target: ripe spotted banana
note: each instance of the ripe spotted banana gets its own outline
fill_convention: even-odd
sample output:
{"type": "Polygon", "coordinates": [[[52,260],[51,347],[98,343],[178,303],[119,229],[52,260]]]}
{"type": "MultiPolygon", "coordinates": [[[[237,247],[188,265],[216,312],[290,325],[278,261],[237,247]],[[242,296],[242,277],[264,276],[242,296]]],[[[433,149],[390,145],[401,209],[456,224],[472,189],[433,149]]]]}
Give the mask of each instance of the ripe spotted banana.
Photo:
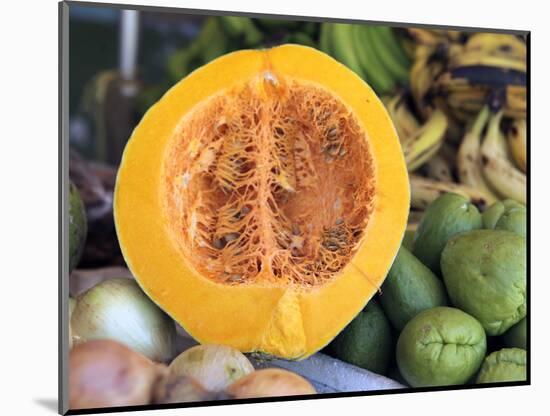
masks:
{"type": "Polygon", "coordinates": [[[436,199],[443,194],[449,192],[461,195],[467,198],[480,209],[485,209],[489,204],[487,196],[484,192],[478,189],[452,182],[443,182],[411,174],[409,177],[411,188],[411,208],[420,210],[424,210],[436,199]]]}
{"type": "Polygon", "coordinates": [[[451,167],[448,161],[438,152],[438,153],[425,163],[426,173],[429,178],[443,182],[452,182],[453,180],[451,167]]]}
{"type": "Polygon", "coordinates": [[[480,144],[483,131],[489,119],[490,113],[489,108],[486,104],[477,116],[473,124],[466,133],[459,148],[457,159],[458,175],[461,183],[481,190],[487,194],[489,204],[500,199],[494,193],[486,182],[483,173],[481,163],[480,144]]]}
{"type": "Polygon", "coordinates": [[[396,94],[396,95],[389,97],[385,103],[386,108],[393,122],[401,142],[404,142],[406,138],[410,137],[420,128],[420,124],[410,109],[403,94],[396,94]]]}
{"type": "Polygon", "coordinates": [[[491,116],[485,138],[481,148],[483,174],[493,189],[504,197],[513,199],[523,204],[526,204],[526,177],[524,173],[517,169],[509,158],[507,145],[504,136],[500,130],[500,123],[504,113],[501,109],[499,112],[491,116]]]}
{"type": "Polygon", "coordinates": [[[476,33],[469,37],[465,45],[465,50],[469,52],[478,52],[486,55],[505,56],[521,60],[525,60],[526,58],[527,50],[525,42],[524,42],[514,35],[490,33],[476,33]]]}
{"type": "Polygon", "coordinates": [[[526,119],[516,119],[510,127],[508,131],[507,138],[510,151],[518,167],[524,172],[526,172],[527,164],[527,142],[526,119]]]}
{"type": "Polygon", "coordinates": [[[402,144],[405,158],[409,171],[413,171],[419,167],[437,153],[443,141],[448,124],[446,115],[440,109],[435,109],[432,113],[427,121],[410,137],[405,138],[405,142],[402,144]]]}
{"type": "Polygon", "coordinates": [[[446,67],[442,61],[432,58],[432,53],[429,53],[427,48],[423,48],[418,50],[417,51],[417,57],[411,68],[410,77],[410,84],[411,92],[417,107],[423,117],[427,117],[429,112],[425,98],[427,94],[433,86],[434,82],[443,70],[446,67]],[[423,50],[425,52],[418,52],[423,50]]]}
{"type": "Polygon", "coordinates": [[[455,55],[450,59],[449,66],[450,68],[454,68],[464,66],[481,66],[496,67],[525,72],[527,68],[527,63],[525,59],[516,59],[512,57],[496,55],[492,55],[481,52],[472,51],[470,52],[465,52],[455,55]]]}

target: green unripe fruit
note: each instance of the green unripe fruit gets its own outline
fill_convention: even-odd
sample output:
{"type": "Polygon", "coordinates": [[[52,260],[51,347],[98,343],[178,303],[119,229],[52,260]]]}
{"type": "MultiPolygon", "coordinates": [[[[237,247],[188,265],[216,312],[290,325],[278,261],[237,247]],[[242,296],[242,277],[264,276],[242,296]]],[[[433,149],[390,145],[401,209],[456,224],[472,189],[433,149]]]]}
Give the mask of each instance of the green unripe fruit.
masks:
{"type": "Polygon", "coordinates": [[[464,197],[453,193],[446,193],[438,198],[429,205],[415,233],[413,254],[436,274],[441,276],[440,263],[441,252],[449,239],[458,234],[472,230],[481,228],[482,223],[480,214],[477,208],[464,197]]]}
{"type": "Polygon", "coordinates": [[[401,247],[381,288],[380,301],[386,315],[394,327],[398,330],[402,330],[409,320],[424,310],[439,306],[447,306],[447,297],[443,283],[435,275],[404,247],[401,247]]]}
{"type": "Polygon", "coordinates": [[[401,333],[397,343],[396,357],[400,372],[410,385],[414,387],[458,385],[466,383],[478,370],[484,358],[486,350],[486,336],[482,326],[475,318],[458,309],[447,307],[437,307],[420,313],[407,324],[401,333]]]}
{"type": "Polygon", "coordinates": [[[483,363],[476,380],[477,383],[507,382],[516,381],[525,381],[527,376],[526,371],[526,365],[527,355],[525,350],[517,348],[507,348],[494,352],[487,356],[483,363]]]}
{"type": "Polygon", "coordinates": [[[524,237],[509,231],[493,230],[475,230],[455,237],[448,242],[442,254],[441,265],[445,284],[450,298],[453,304],[478,319],[485,329],[488,335],[500,335],[526,316],[526,241],[524,237]]]}
{"type": "Polygon", "coordinates": [[[416,231],[407,229],[405,232],[402,242],[402,246],[404,247],[411,252],[413,251],[414,243],[414,236],[415,232],[416,231]]]}
{"type": "Polygon", "coordinates": [[[391,327],[381,308],[373,298],[367,305],[329,345],[327,351],[330,355],[341,360],[374,372],[380,374],[386,373],[390,355],[393,351],[391,327]]]}

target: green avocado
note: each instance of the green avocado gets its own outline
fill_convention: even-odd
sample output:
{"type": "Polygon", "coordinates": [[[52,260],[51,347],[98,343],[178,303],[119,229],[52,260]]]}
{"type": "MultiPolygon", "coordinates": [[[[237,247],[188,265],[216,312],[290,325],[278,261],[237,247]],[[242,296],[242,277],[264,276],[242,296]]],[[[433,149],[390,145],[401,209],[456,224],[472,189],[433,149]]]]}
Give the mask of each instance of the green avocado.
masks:
{"type": "Polygon", "coordinates": [[[329,345],[326,350],[328,354],[341,360],[379,374],[386,374],[390,356],[393,352],[393,347],[391,327],[381,308],[375,300],[371,299],[367,305],[345,328],[329,345]]]}
{"type": "Polygon", "coordinates": [[[441,257],[441,264],[445,285],[453,305],[474,316],[484,327],[488,335],[501,335],[526,316],[526,238],[510,231],[494,230],[475,230],[454,237],[446,245],[441,257]]]}
{"type": "Polygon", "coordinates": [[[526,367],[527,355],[525,349],[513,348],[505,348],[492,353],[486,357],[482,365],[476,380],[477,383],[507,382],[516,381],[525,381],[527,376],[526,373],[526,367]]]}
{"type": "Polygon", "coordinates": [[[527,343],[527,318],[523,318],[523,319],[513,326],[507,331],[503,334],[502,338],[504,343],[507,347],[514,347],[518,348],[527,349],[526,345],[527,343]]]}
{"type": "Polygon", "coordinates": [[[413,251],[414,243],[414,238],[415,230],[407,229],[405,232],[402,242],[402,246],[412,252],[413,251]]]}
{"type": "Polygon", "coordinates": [[[78,190],[74,184],[70,181],[69,194],[69,271],[72,271],[77,265],[81,257],[83,251],[87,233],[87,219],[84,205],[78,190]]]}
{"type": "Polygon", "coordinates": [[[421,311],[435,307],[447,305],[447,297],[443,283],[407,249],[402,246],[399,251],[381,288],[380,303],[386,315],[394,327],[400,331],[407,323],[411,319],[421,311]]]}
{"type": "Polygon", "coordinates": [[[465,197],[451,193],[446,193],[439,197],[430,204],[422,218],[414,237],[414,248],[413,253],[421,262],[432,270],[436,275],[441,276],[440,263],[441,252],[450,238],[460,233],[481,228],[482,224],[481,215],[476,207],[468,201],[465,197]]]}
{"type": "Polygon", "coordinates": [[[398,339],[396,353],[397,363],[401,374],[412,387],[458,385],[466,383],[478,370],[484,358],[486,351],[486,336],[483,328],[477,320],[459,309],[447,307],[436,307],[422,312],[417,315],[405,326],[398,339]]]}

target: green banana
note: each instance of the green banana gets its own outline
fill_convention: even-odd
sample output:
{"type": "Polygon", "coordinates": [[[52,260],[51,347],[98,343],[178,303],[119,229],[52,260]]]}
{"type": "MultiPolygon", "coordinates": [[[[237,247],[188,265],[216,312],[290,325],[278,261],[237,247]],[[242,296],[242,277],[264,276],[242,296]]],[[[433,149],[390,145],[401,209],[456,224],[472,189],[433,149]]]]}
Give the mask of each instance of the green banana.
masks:
{"type": "Polygon", "coordinates": [[[204,64],[228,52],[228,40],[224,33],[222,25],[219,19],[215,17],[209,17],[204,24],[203,28],[195,41],[196,46],[199,50],[199,52],[204,64]]]}
{"type": "Polygon", "coordinates": [[[378,94],[383,94],[392,90],[395,86],[395,82],[381,63],[374,50],[373,43],[368,26],[364,25],[352,25],[352,32],[354,41],[353,46],[356,52],[357,57],[364,71],[367,80],[372,86],[378,94]]]}
{"type": "Polygon", "coordinates": [[[505,112],[501,110],[491,116],[485,138],[481,148],[482,164],[485,177],[494,189],[504,197],[512,199],[526,205],[526,178],[524,173],[517,169],[508,157],[508,151],[504,136],[500,130],[500,123],[505,112]]]}
{"type": "Polygon", "coordinates": [[[384,47],[388,49],[389,53],[395,57],[395,59],[399,61],[401,66],[405,68],[410,68],[411,62],[409,57],[405,51],[394,30],[394,29],[388,26],[373,26],[373,29],[379,32],[380,39],[384,47]]]}
{"type": "Polygon", "coordinates": [[[309,21],[307,22],[302,22],[300,26],[300,30],[304,33],[310,36],[310,37],[315,38],[318,33],[319,25],[318,23],[309,21]]]}
{"type": "Polygon", "coordinates": [[[489,107],[485,105],[477,116],[473,124],[466,133],[461,143],[457,156],[458,175],[461,183],[481,190],[487,194],[489,203],[491,204],[499,199],[490,188],[487,184],[482,171],[481,161],[480,146],[481,137],[484,129],[489,119],[490,112],[489,107]]]}
{"type": "Polygon", "coordinates": [[[330,23],[331,27],[331,45],[335,58],[352,70],[358,75],[363,78],[365,78],[365,74],[356,54],[354,48],[354,44],[353,29],[356,25],[339,23],[330,23]]]}
{"type": "Polygon", "coordinates": [[[375,54],[378,57],[381,64],[386,70],[397,82],[402,83],[408,81],[409,77],[409,65],[403,65],[399,58],[393,54],[392,49],[388,47],[390,39],[386,38],[386,34],[379,30],[384,28],[380,26],[369,26],[365,28],[371,40],[372,47],[375,54]]]}
{"type": "Polygon", "coordinates": [[[331,44],[331,40],[332,34],[331,35],[332,28],[331,24],[327,23],[322,23],[321,25],[319,39],[319,49],[324,52],[330,55],[333,55],[331,44]]]}
{"type": "Polygon", "coordinates": [[[217,17],[208,17],[205,21],[197,37],[190,45],[175,52],[169,57],[167,64],[167,71],[171,80],[177,81],[202,64],[206,63],[228,51],[228,43],[222,28],[220,21],[217,17]]]}
{"type": "Polygon", "coordinates": [[[220,20],[224,28],[228,35],[234,38],[242,38],[246,46],[257,46],[263,39],[263,34],[254,24],[251,18],[235,16],[219,16],[220,20]]]}
{"type": "Polygon", "coordinates": [[[403,149],[408,169],[412,172],[432,157],[439,149],[443,141],[448,124],[447,118],[444,112],[436,108],[432,113],[429,118],[413,136],[405,139],[405,143],[403,145],[403,149]]]}

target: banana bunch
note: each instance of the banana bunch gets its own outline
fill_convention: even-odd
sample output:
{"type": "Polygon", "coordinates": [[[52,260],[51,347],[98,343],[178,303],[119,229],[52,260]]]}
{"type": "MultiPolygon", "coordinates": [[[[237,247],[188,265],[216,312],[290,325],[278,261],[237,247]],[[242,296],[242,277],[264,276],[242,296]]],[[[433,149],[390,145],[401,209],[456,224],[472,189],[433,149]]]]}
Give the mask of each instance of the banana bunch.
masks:
{"type": "Polygon", "coordinates": [[[486,134],[480,150],[482,170],[485,178],[489,184],[502,199],[508,198],[513,199],[523,204],[526,204],[526,177],[525,173],[518,169],[512,160],[510,150],[505,136],[500,127],[504,110],[500,110],[492,115],[489,120],[486,134]]]}
{"type": "Polygon", "coordinates": [[[484,193],[490,203],[501,199],[510,198],[522,203],[526,204],[526,178],[525,174],[526,162],[526,126],[525,119],[514,120],[508,131],[508,139],[501,129],[501,123],[504,113],[503,109],[492,114],[488,105],[484,105],[471,126],[464,136],[457,155],[457,163],[459,180],[464,185],[473,187],[484,193]],[[483,137],[484,128],[486,132],[483,137]]]}
{"type": "Polygon", "coordinates": [[[485,209],[491,204],[486,198],[485,194],[476,188],[453,182],[444,182],[422,176],[411,174],[409,177],[411,188],[411,209],[418,211],[423,211],[436,199],[444,193],[455,193],[463,196],[467,198],[480,209],[485,209]]]}
{"type": "Polygon", "coordinates": [[[468,38],[464,45],[454,44],[448,51],[448,58],[446,64],[446,70],[437,77],[430,91],[439,106],[444,107],[458,119],[466,121],[474,117],[481,109],[491,94],[496,90],[502,90],[507,99],[504,108],[504,116],[516,118],[525,118],[527,101],[526,94],[526,43],[513,35],[482,33],[477,33],[468,38]]]}
{"type": "MultiPolygon", "coordinates": [[[[385,97],[382,99],[395,126],[403,151],[409,171],[414,171],[434,157],[438,152],[444,141],[448,125],[448,119],[443,111],[436,109],[429,116],[424,123],[421,123],[411,109],[409,103],[411,98],[401,92],[393,96],[385,97]]],[[[442,159],[440,163],[445,163],[442,159]]]]}
{"type": "Polygon", "coordinates": [[[372,86],[378,94],[390,93],[397,86],[408,82],[409,76],[410,60],[392,28],[385,26],[377,26],[361,24],[323,23],[320,30],[319,48],[353,70],[357,74],[372,86]]]}

